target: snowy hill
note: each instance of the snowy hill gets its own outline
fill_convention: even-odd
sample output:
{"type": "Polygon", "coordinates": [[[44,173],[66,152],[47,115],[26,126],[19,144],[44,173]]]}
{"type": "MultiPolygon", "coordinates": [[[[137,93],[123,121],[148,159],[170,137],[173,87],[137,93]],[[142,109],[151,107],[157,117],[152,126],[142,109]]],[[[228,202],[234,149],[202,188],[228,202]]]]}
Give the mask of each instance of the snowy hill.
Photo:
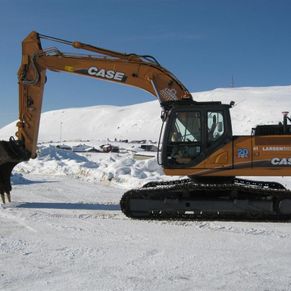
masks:
{"type": "Polygon", "coordinates": [[[252,128],[259,124],[268,124],[277,123],[282,120],[282,111],[291,111],[291,86],[278,86],[274,87],[249,87],[239,88],[217,89],[210,91],[194,93],[192,98],[197,101],[222,101],[228,104],[232,101],[235,101],[235,105],[231,112],[233,128],[233,132],[237,135],[250,134],[252,128]]]}
{"type": "MultiPolygon", "coordinates": [[[[118,139],[157,139],[159,132],[161,123],[160,116],[160,107],[157,101],[123,107],[103,105],[105,106],[95,106],[83,108],[77,108],[65,109],[47,112],[42,114],[39,137],[39,142],[55,141],[59,141],[62,134],[62,140],[96,140],[100,139],[104,140],[117,138],[118,139]]],[[[6,139],[16,131],[15,121],[0,130],[0,137],[6,139]]]]}
{"type": "MultiPolygon", "coordinates": [[[[116,106],[96,106],[84,108],[79,108],[65,109],[47,112],[42,114],[39,138],[39,142],[50,141],[59,141],[61,136],[62,140],[82,140],[115,139],[145,139],[158,140],[161,123],[159,102],[155,101],[129,106],[118,107],[116,106]]],[[[251,130],[256,124],[269,123],[277,123],[282,120],[282,111],[291,111],[291,85],[278,87],[244,88],[237,88],[217,89],[210,91],[193,93],[193,99],[197,101],[221,101],[224,103],[230,103],[230,101],[235,101],[236,105],[231,111],[234,134],[250,134],[251,130]]],[[[9,138],[16,130],[15,121],[0,130],[0,138],[5,139],[9,138]]]]}

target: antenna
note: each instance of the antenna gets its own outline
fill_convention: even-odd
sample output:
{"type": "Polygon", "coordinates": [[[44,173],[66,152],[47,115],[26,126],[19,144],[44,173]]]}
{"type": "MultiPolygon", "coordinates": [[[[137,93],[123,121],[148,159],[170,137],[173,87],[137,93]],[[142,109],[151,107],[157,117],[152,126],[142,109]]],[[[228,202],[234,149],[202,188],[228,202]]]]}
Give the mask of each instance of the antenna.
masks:
{"type": "Polygon", "coordinates": [[[235,87],[234,80],[234,76],[232,75],[231,83],[231,87],[234,88],[235,87]]]}

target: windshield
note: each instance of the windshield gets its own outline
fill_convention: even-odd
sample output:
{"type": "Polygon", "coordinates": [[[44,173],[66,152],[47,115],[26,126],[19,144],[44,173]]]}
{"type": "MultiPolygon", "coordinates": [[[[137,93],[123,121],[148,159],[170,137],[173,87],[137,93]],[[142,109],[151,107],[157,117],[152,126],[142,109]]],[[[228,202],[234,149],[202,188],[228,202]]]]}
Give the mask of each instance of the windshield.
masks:
{"type": "Polygon", "coordinates": [[[170,134],[171,143],[172,142],[200,142],[201,136],[201,129],[200,112],[177,112],[176,115],[170,134]]]}
{"type": "Polygon", "coordinates": [[[194,159],[200,154],[201,150],[201,116],[200,112],[187,111],[185,112],[176,112],[173,120],[171,128],[169,134],[169,142],[167,145],[167,159],[168,163],[176,165],[187,164],[191,164],[194,159]]]}

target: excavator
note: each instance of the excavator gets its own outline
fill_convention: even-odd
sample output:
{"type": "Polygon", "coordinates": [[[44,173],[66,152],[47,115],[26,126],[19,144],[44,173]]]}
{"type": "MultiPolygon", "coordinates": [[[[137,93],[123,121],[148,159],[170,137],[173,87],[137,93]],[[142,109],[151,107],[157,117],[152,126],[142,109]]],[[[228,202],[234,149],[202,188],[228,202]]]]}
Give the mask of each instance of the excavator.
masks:
{"type": "Polygon", "coordinates": [[[283,120],[277,124],[257,125],[249,136],[233,136],[230,111],[235,103],[225,104],[219,101],[203,102],[194,101],[187,88],[152,56],[122,53],[98,47],[77,41],[71,41],[32,32],[22,41],[22,59],[18,73],[19,91],[19,119],[17,126],[16,138],[11,137],[9,141],[0,141],[0,191],[3,202],[5,202],[5,193],[10,202],[11,183],[10,178],[14,167],[19,163],[36,158],[38,136],[44,87],[46,82],[46,71],[64,72],[136,87],[144,90],[155,96],[160,101],[162,125],[159,141],[158,161],[162,166],[166,175],[180,177],[174,180],[149,182],[140,188],[127,191],[121,198],[120,205],[122,212],[130,218],[147,219],[171,219],[175,218],[196,219],[226,219],[287,220],[291,219],[291,191],[277,182],[249,180],[242,178],[248,176],[291,176],[291,127],[288,112],[284,113],[283,120]],[[66,53],[55,47],[42,48],[43,40],[60,43],[75,48],[83,53],[66,53]]]}

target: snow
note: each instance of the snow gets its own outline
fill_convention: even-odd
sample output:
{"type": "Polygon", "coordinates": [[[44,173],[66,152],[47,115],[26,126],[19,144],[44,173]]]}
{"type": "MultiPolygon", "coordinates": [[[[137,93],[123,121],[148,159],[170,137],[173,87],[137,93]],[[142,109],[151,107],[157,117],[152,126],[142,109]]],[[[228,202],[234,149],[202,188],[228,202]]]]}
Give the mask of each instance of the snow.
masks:
{"type": "MultiPolygon", "coordinates": [[[[158,140],[161,123],[160,115],[161,111],[159,104],[157,100],[149,102],[127,106],[110,106],[106,105],[81,108],[74,108],[58,110],[42,113],[41,120],[39,138],[39,142],[60,141],[79,141],[107,139],[113,140],[130,139],[128,140],[143,139],[155,141],[158,140]]],[[[226,88],[203,92],[193,93],[193,99],[197,101],[221,101],[228,104],[233,100],[236,104],[231,111],[234,134],[240,135],[245,134],[250,134],[251,130],[256,124],[269,123],[277,123],[282,120],[282,112],[290,110],[291,85],[289,86],[274,87],[236,88],[226,88]]],[[[13,122],[0,130],[0,138],[7,139],[16,132],[16,122],[13,122]]]]}
{"type": "Polygon", "coordinates": [[[29,175],[29,182],[15,185],[13,193],[14,202],[0,210],[1,233],[0,238],[0,290],[7,290],[226,290],[291,290],[290,257],[291,230],[289,223],[261,223],[239,222],[197,221],[139,221],[126,218],[119,210],[119,200],[123,191],[117,188],[90,183],[66,176],[29,175]]]}
{"type": "Polygon", "coordinates": [[[291,111],[290,101],[291,93],[291,86],[278,86],[276,87],[254,87],[256,88],[249,87],[216,89],[211,91],[195,93],[193,95],[194,100],[199,101],[222,101],[228,104],[232,101],[234,101],[235,105],[231,110],[231,114],[233,125],[233,132],[237,135],[247,135],[251,134],[251,129],[257,125],[262,124],[276,124],[283,119],[282,111],[291,111]]]}
{"type": "MultiPolygon", "coordinates": [[[[112,142],[117,139],[157,141],[161,124],[159,104],[154,101],[125,107],[104,106],[76,109],[65,109],[42,114],[38,158],[18,165],[12,178],[13,187],[12,202],[0,207],[0,290],[230,290],[291,290],[291,274],[289,270],[291,259],[291,229],[289,223],[210,221],[140,221],[127,218],[120,212],[119,201],[126,189],[138,187],[149,181],[172,179],[165,176],[155,158],[135,159],[135,152],[139,150],[139,143],[112,142]],[[71,147],[82,145],[82,149],[99,146],[109,142],[123,149],[118,153],[103,153],[77,152],[56,148],[57,144],[63,143],[71,147]]],[[[216,89],[212,91],[193,94],[194,99],[200,101],[235,101],[237,105],[232,110],[233,125],[235,134],[248,134],[257,123],[276,123],[282,120],[281,112],[290,109],[291,86],[284,87],[216,89]]],[[[15,128],[14,122],[0,130],[0,137],[5,139],[14,134],[15,128]]],[[[291,188],[290,178],[277,177],[276,180],[291,188]]]]}
{"type": "MultiPolygon", "coordinates": [[[[19,174],[25,174],[63,176],[68,176],[92,183],[98,183],[109,184],[123,188],[141,187],[144,183],[151,181],[163,180],[167,179],[163,172],[162,168],[159,166],[154,158],[143,160],[137,160],[133,158],[134,154],[132,152],[126,153],[113,153],[109,154],[103,153],[78,153],[71,151],[59,149],[51,145],[45,146],[43,145],[39,147],[38,158],[30,161],[19,164],[15,169],[19,174]]],[[[14,176],[11,181],[14,182],[14,176]]]]}
{"type": "MultiPolygon", "coordinates": [[[[41,119],[39,137],[39,142],[59,141],[60,139],[68,141],[93,140],[100,139],[104,140],[109,139],[128,139],[133,140],[140,136],[142,131],[142,139],[150,139],[157,140],[161,124],[160,113],[160,107],[157,101],[127,106],[97,106],[82,108],[75,108],[59,110],[47,112],[42,114],[41,119]]],[[[16,123],[13,122],[1,130],[0,138],[6,138],[14,134],[16,130],[16,123]]]]}

